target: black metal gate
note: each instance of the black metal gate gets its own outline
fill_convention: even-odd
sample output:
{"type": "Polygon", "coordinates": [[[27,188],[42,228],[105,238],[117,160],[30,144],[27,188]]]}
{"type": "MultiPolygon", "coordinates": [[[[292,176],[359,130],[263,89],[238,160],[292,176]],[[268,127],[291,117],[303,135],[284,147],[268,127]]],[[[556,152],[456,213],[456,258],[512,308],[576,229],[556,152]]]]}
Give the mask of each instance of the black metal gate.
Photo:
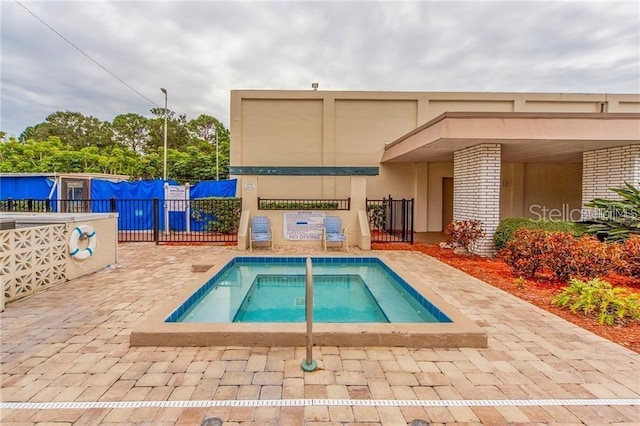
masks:
{"type": "Polygon", "coordinates": [[[381,200],[366,200],[366,205],[371,235],[371,242],[397,243],[408,242],[413,244],[414,214],[414,199],[394,199],[390,196],[381,200]]]}
{"type": "Polygon", "coordinates": [[[36,200],[32,199],[18,200],[11,199],[0,202],[0,211],[83,213],[118,213],[118,242],[156,242],[157,244],[171,242],[212,242],[233,243],[237,242],[237,234],[241,208],[241,198],[205,198],[182,201],[178,200],[144,199],[117,199],[113,197],[109,199],[91,200],[36,200]]]}

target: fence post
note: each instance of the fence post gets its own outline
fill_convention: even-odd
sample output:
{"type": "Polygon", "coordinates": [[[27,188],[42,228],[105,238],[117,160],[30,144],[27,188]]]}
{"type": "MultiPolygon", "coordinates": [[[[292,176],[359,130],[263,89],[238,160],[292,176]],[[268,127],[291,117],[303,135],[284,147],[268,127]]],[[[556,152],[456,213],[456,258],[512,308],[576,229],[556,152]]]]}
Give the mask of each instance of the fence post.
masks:
{"type": "Polygon", "coordinates": [[[390,208],[389,221],[387,231],[392,235],[394,235],[395,230],[394,215],[394,209],[393,200],[390,194],[389,195],[389,210],[390,208]]]}
{"type": "Polygon", "coordinates": [[[33,198],[30,197],[27,201],[27,211],[29,212],[33,212],[33,198]]]}
{"type": "Polygon", "coordinates": [[[159,205],[159,199],[160,198],[157,197],[153,198],[152,209],[152,218],[153,234],[153,238],[157,245],[159,242],[159,211],[158,213],[159,205]]]}
{"type": "Polygon", "coordinates": [[[45,198],[45,212],[50,212],[51,210],[51,201],[48,197],[46,200],[45,198]]]}
{"type": "Polygon", "coordinates": [[[402,202],[402,231],[401,229],[402,235],[402,242],[406,242],[407,240],[406,230],[407,226],[407,201],[403,197],[402,202]]]}
{"type": "Polygon", "coordinates": [[[410,213],[411,217],[410,222],[410,243],[413,244],[414,242],[414,198],[410,199],[411,205],[410,203],[411,207],[410,213]]]}
{"type": "Polygon", "coordinates": [[[13,199],[10,197],[8,197],[7,202],[7,209],[9,212],[13,211],[13,199]]]}
{"type": "Polygon", "coordinates": [[[113,212],[117,212],[117,204],[116,199],[113,195],[110,200],[110,211],[113,212]]]}

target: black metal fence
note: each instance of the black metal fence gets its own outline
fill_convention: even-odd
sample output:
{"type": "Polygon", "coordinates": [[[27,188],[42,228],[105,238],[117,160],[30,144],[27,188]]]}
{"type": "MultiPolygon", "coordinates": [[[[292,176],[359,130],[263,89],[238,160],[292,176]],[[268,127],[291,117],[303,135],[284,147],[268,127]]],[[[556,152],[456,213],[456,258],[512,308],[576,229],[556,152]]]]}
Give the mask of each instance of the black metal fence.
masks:
{"type": "Polygon", "coordinates": [[[414,240],[414,199],[394,199],[390,196],[381,200],[366,200],[366,206],[371,234],[371,242],[395,243],[406,242],[413,244],[414,240]]]}
{"type": "Polygon", "coordinates": [[[237,242],[237,235],[242,203],[240,198],[207,198],[188,200],[132,199],[117,199],[113,197],[109,199],[77,200],[37,200],[33,199],[17,200],[11,199],[0,201],[0,211],[11,212],[113,213],[118,213],[118,242],[154,242],[158,243],[175,242],[217,242],[232,243],[237,242]]]}

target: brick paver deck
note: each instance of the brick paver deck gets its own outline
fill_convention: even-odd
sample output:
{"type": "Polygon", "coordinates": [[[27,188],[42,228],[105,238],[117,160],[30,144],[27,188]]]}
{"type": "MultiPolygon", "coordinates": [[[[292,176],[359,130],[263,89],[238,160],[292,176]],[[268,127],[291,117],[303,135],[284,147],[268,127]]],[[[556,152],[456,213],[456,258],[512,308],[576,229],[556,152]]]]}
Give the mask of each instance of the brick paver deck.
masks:
{"type": "MultiPolygon", "coordinates": [[[[218,256],[236,248],[208,246],[180,247],[135,243],[120,245],[120,262],[113,267],[63,284],[39,294],[7,305],[2,317],[1,402],[59,403],[46,410],[40,405],[5,408],[0,415],[2,425],[47,423],[66,424],[200,424],[206,417],[217,417],[226,424],[319,425],[408,424],[417,418],[435,424],[483,423],[498,424],[525,422],[540,424],[640,424],[640,356],[418,252],[389,252],[405,266],[401,274],[414,274],[429,282],[439,295],[487,330],[489,337],[488,349],[434,349],[394,347],[316,347],[314,355],[321,369],[305,374],[299,366],[305,355],[305,347],[128,347],[129,331],[158,305],[164,303],[175,290],[203,274],[192,272],[191,265],[215,263],[218,256]],[[209,401],[209,405],[197,406],[179,401],[209,401]],[[516,405],[505,404],[505,400],[526,400],[516,405]],[[148,402],[124,406],[121,401],[148,402]],[[614,403],[619,399],[635,400],[625,404],[614,403]],[[496,404],[477,402],[496,399],[496,404]]],[[[321,255],[320,250],[308,249],[309,254],[321,255]]]]}

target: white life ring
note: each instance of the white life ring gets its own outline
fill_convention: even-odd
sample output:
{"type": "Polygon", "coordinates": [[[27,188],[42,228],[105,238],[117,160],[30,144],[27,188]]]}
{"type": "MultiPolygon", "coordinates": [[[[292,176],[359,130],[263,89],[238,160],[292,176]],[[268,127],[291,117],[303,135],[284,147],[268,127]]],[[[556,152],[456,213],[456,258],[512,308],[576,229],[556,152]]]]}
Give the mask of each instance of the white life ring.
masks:
{"type": "Polygon", "coordinates": [[[97,238],[95,230],[89,225],[81,225],[74,228],[69,239],[69,249],[71,257],[80,260],[87,259],[94,254],[97,244],[97,238]],[[88,240],[88,246],[84,249],[80,249],[78,246],[78,240],[84,235],[88,240]]]}

